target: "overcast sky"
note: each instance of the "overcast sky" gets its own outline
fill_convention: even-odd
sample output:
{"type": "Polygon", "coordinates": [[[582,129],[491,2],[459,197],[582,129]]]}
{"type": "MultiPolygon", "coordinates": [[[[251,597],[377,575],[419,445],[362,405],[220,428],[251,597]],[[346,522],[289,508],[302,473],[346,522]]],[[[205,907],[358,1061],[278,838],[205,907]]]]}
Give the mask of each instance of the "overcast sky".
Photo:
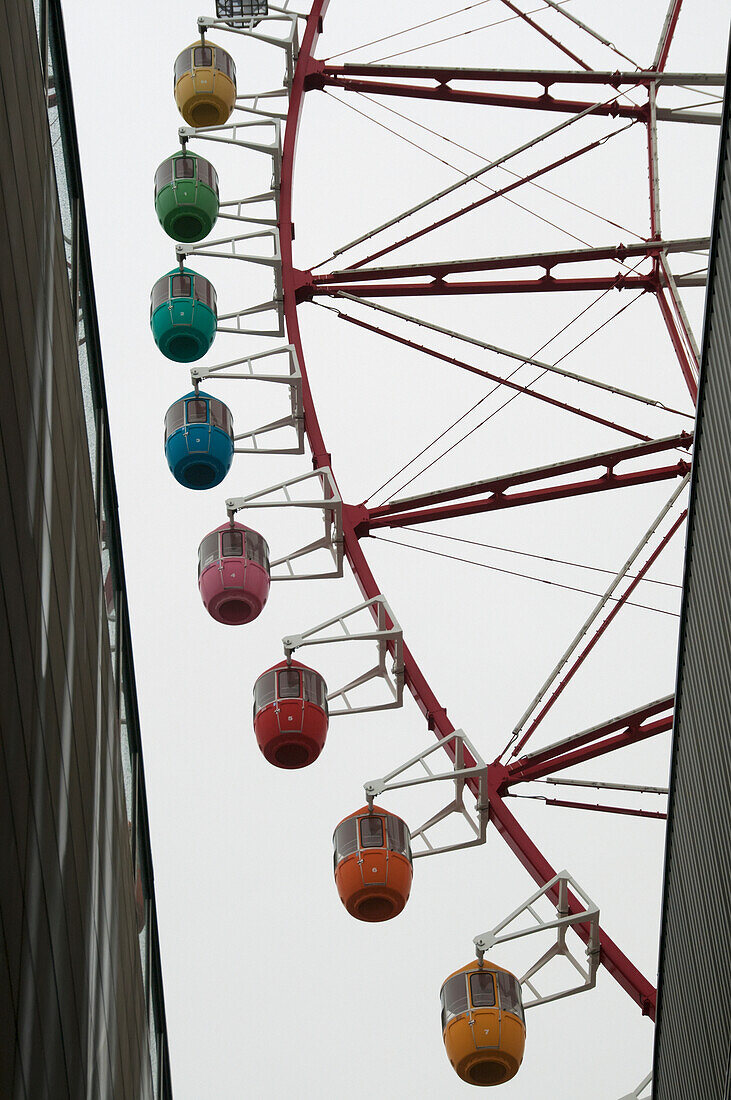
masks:
{"type": "MultiPolygon", "coordinates": [[[[331,834],[338,820],[364,803],[362,786],[431,744],[431,735],[410,696],[401,711],[334,719],[321,760],[304,772],[282,772],[266,764],[252,735],[250,690],[258,674],[282,656],[281,640],[360,602],[354,579],[275,584],[263,616],[249,627],[226,628],[206,616],[196,587],[196,553],[201,537],[225,520],[224,501],[308,471],[309,457],[238,456],[225,483],[208,493],[190,493],[173,481],[163,456],[163,417],[168,406],[190,388],[188,369],[161,357],[149,333],[149,289],[175,263],[174,246],[158,225],[153,204],[153,171],[178,145],[171,70],[177,53],[196,38],[199,0],[106,7],[68,0],[64,4],[110,410],[142,727],[175,1100],[314,1097],[450,1098],[469,1094],[447,1063],[440,1034],[439,991],[443,978],[473,957],[472,937],[493,926],[535,890],[533,882],[492,829],[486,847],[416,861],[412,898],[400,918],[382,925],[363,925],[346,915],[332,881],[331,834]]],[[[622,565],[675,486],[663,483],[428,526],[488,549],[413,532],[384,533],[411,548],[368,539],[365,552],[414,654],[441,702],[489,762],[500,753],[521,714],[592,608],[610,575],[622,565]],[[415,546],[474,560],[489,568],[425,554],[415,546]]],[[[484,380],[345,323],[315,304],[300,308],[306,365],[336,477],[347,503],[419,491],[538,466],[627,444],[628,436],[522,395],[510,404],[484,380]],[[479,401],[479,406],[381,493],[376,489],[479,401]]],[[[369,229],[551,127],[564,115],[352,97],[314,93],[307,96],[299,139],[295,185],[295,264],[307,269],[369,229]]],[[[656,301],[612,291],[574,322],[597,293],[394,300],[386,304],[525,355],[564,362],[568,369],[660,400],[673,414],[552,376],[538,390],[654,438],[689,427],[689,400],[656,301]]],[[[473,214],[395,254],[413,260],[465,258],[626,243],[648,237],[646,129],[635,125],[542,181],[555,195],[527,186],[473,214]]],[[[603,926],[653,983],[656,974],[664,841],[663,823],[556,808],[529,799],[510,805],[555,868],[567,868],[600,907],[603,926]]],[[[605,971],[594,992],[530,1011],[524,1066],[501,1096],[616,1099],[633,1089],[651,1068],[653,1026],[605,971]]],[[[684,530],[661,557],[634,599],[614,623],[534,738],[535,748],[668,694],[674,683],[684,530]]],[[[450,18],[348,54],[345,60],[531,68],[569,68],[569,60],[496,0],[484,0],[450,18]]],[[[543,26],[596,69],[649,67],[664,19],[666,0],[571,1],[567,9],[616,45],[628,61],[549,8],[536,13],[543,26]]],[[[662,231],[668,240],[710,233],[718,128],[660,124],[662,231]]],[[[440,0],[359,5],[332,0],[318,54],[329,57],[463,7],[440,0]]],[[[725,63],[729,16],[715,0],[685,0],[668,70],[721,71],[725,63]]],[[[222,313],[262,301],[272,293],[269,270],[233,261],[195,256],[188,264],[213,280],[222,313]]],[[[571,777],[662,786],[668,780],[669,736],[569,773],[571,777]]],[[[271,167],[262,155],[201,141],[192,147],[217,166],[224,200],[266,189],[271,167]]],[[[276,387],[228,381],[206,387],[230,405],[239,431],[285,414],[282,391],[276,387]]],[[[214,33],[236,58],[241,93],[280,86],[282,52],[244,38],[214,33]]],[[[620,120],[587,118],[509,163],[521,175],[624,127],[620,120]]],[[[274,558],[309,538],[311,518],[267,510],[241,517],[267,536],[274,558]]],[[[302,651],[333,688],[367,663],[372,654],[344,646],[302,651]]],[[[500,375],[515,362],[405,325],[386,326],[500,375]]],[[[448,792],[431,785],[382,800],[415,828],[448,799],[448,792]]],[[[220,333],[203,365],[277,346],[275,341],[220,333]]],[[[523,972],[548,944],[527,940],[495,954],[495,961],[523,972]]],[[[698,339],[702,328],[703,290],[683,292],[698,339]]],[[[667,105],[695,102],[693,92],[663,92],[667,105]]],[[[487,193],[474,183],[456,194],[463,203],[487,193]]],[[[703,266],[703,257],[676,260],[676,272],[703,266]]],[[[649,795],[630,804],[662,809],[662,800],[649,795]]],[[[500,188],[512,178],[494,170],[486,182],[500,188]]],[[[515,378],[526,386],[538,372],[524,366],[515,378]]],[[[523,793],[555,797],[556,789],[536,785],[523,793]]],[[[373,311],[354,306],[352,314],[380,324],[373,311]]],[[[212,238],[234,231],[220,221],[212,238]]]]}

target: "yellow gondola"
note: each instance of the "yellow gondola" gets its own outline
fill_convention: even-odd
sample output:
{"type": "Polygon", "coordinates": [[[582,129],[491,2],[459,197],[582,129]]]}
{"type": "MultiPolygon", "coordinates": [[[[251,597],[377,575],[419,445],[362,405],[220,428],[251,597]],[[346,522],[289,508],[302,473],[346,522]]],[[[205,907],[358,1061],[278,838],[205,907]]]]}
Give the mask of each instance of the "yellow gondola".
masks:
{"type": "Polygon", "coordinates": [[[520,984],[512,973],[490,962],[474,960],[448,977],[442,986],[441,995],[443,1039],[450,1063],[463,1081],[478,1086],[500,1085],[515,1076],[522,1062],[525,1043],[525,1026],[520,984]]]}
{"type": "Polygon", "coordinates": [[[194,128],[221,125],[227,122],[234,108],[236,97],[236,73],[233,58],[224,49],[209,42],[197,41],[181,52],[176,60],[174,68],[174,87],[176,104],[185,121],[194,128]]]}

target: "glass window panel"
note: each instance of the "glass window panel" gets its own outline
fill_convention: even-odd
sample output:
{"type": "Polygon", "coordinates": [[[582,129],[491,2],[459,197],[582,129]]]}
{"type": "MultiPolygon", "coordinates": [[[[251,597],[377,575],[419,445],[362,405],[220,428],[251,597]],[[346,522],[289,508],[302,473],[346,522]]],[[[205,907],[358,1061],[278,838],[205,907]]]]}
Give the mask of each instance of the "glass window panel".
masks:
{"type": "Polygon", "coordinates": [[[186,73],[190,71],[191,67],[191,60],[190,49],[186,49],[179,54],[176,60],[174,69],[175,77],[175,84],[186,73]]]}
{"type": "Polygon", "coordinates": [[[133,754],[130,739],[127,717],[127,703],[126,694],[128,689],[126,680],[124,676],[124,663],[122,669],[122,689],[120,697],[120,740],[125,800],[127,815],[131,831],[131,820],[133,812],[133,754]]]}
{"type": "Polygon", "coordinates": [[[494,980],[492,972],[481,970],[470,974],[470,992],[472,1004],[474,1008],[485,1007],[493,1007],[496,1005],[494,980]]]}
{"type": "Polygon", "coordinates": [[[218,196],[219,192],[219,185],[218,176],[215,168],[210,163],[206,162],[206,167],[207,177],[205,181],[214,191],[218,196]]]}
{"type": "Polygon", "coordinates": [[[175,175],[176,179],[187,178],[195,178],[195,159],[189,155],[184,157],[179,157],[175,159],[175,175]]]}
{"type": "Polygon", "coordinates": [[[172,405],[166,414],[165,425],[166,434],[168,437],[183,426],[184,422],[184,411],[185,403],[181,400],[172,405]]]}
{"type": "Polygon", "coordinates": [[[226,75],[235,83],[235,68],[233,60],[231,56],[221,48],[217,48],[215,54],[215,67],[226,75]]]}
{"type": "Polygon", "coordinates": [[[300,674],[299,670],[292,668],[286,668],[279,671],[278,676],[278,696],[280,699],[297,698],[301,697],[300,678],[300,674]]]}
{"type": "Polygon", "coordinates": [[[449,978],[442,988],[441,993],[442,1019],[442,1028],[444,1029],[451,1019],[468,1011],[468,1003],[465,973],[460,973],[449,978]]]}
{"type": "Polygon", "coordinates": [[[169,300],[169,280],[168,276],[164,276],[157,281],[154,285],[151,292],[151,314],[161,305],[169,300]]]}
{"type": "Polygon", "coordinates": [[[227,406],[217,399],[210,399],[210,412],[212,425],[225,431],[229,434],[232,434],[231,414],[227,406]]]}
{"type": "Polygon", "coordinates": [[[212,532],[203,539],[199,548],[199,575],[212,563],[219,559],[219,532],[212,532]]]}
{"type": "Polygon", "coordinates": [[[203,276],[197,275],[195,282],[194,293],[197,300],[201,301],[210,308],[215,311],[215,296],[212,285],[203,276]]]}
{"type": "Polygon", "coordinates": [[[212,65],[212,51],[210,47],[197,47],[194,51],[194,66],[198,67],[200,66],[207,67],[212,65]]]}
{"type": "Polygon", "coordinates": [[[322,706],[321,698],[323,693],[321,688],[322,678],[319,674],[311,670],[306,670],[303,672],[304,686],[304,696],[305,700],[317,705],[322,706]]]}
{"type": "Polygon", "coordinates": [[[158,168],[155,177],[155,184],[156,194],[166,186],[171,183],[173,176],[173,163],[171,159],[166,159],[158,168]]]}
{"type": "Polygon", "coordinates": [[[242,557],[244,552],[243,532],[239,530],[228,530],[221,533],[221,548],[223,557],[242,557]]]}
{"type": "Polygon", "coordinates": [[[246,557],[268,571],[269,567],[268,550],[268,545],[261,535],[254,531],[247,530],[246,535],[246,557]]]}
{"type": "Polygon", "coordinates": [[[355,818],[348,818],[337,827],[333,836],[334,852],[334,860],[335,866],[346,857],[356,852],[358,847],[357,840],[357,823],[355,818]]]}
{"type": "Polygon", "coordinates": [[[524,1020],[520,985],[516,978],[511,974],[504,972],[497,972],[495,976],[497,980],[500,1007],[504,1010],[515,1014],[524,1020]]]}
{"type": "Polygon", "coordinates": [[[386,824],[388,841],[388,845],[390,849],[405,855],[410,859],[411,857],[410,842],[410,836],[409,831],[404,822],[400,819],[392,815],[386,816],[386,824]]]}
{"type": "Polygon", "coordinates": [[[188,275],[177,275],[172,277],[171,282],[171,292],[170,296],[173,298],[187,297],[191,297],[191,277],[188,275]]]}
{"type": "Polygon", "coordinates": [[[259,710],[273,702],[275,698],[275,674],[273,671],[263,674],[256,683],[254,691],[255,713],[259,710]]]}
{"type": "Polygon", "coordinates": [[[194,399],[186,400],[186,420],[188,424],[199,423],[208,423],[208,402],[203,399],[194,399]]]}
{"type": "Polygon", "coordinates": [[[360,830],[361,848],[385,847],[384,837],[383,819],[377,816],[371,815],[360,819],[360,830]]]}
{"type": "Polygon", "coordinates": [[[149,1026],[150,1054],[154,1095],[156,1098],[159,1094],[158,1086],[159,1082],[159,1065],[158,1042],[158,1034],[155,1019],[155,1012],[151,1011],[148,1022],[149,1026]]]}

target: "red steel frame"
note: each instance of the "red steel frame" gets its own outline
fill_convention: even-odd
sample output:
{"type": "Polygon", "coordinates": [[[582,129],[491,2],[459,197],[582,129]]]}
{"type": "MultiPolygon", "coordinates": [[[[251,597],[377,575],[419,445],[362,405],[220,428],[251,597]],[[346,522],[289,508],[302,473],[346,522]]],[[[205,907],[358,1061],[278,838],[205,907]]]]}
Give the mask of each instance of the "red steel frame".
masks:
{"type": "MultiPolygon", "coordinates": [[[[297,312],[298,303],[317,292],[392,293],[403,297],[405,285],[365,285],[359,281],[373,276],[353,268],[341,274],[354,284],[337,283],[332,275],[316,276],[293,267],[292,194],[296,142],[305,91],[327,85],[388,94],[477,102],[577,113],[590,104],[553,99],[547,89],[554,83],[604,83],[614,89],[628,82],[648,88],[651,102],[638,108],[611,101],[595,112],[638,119],[648,124],[652,241],[633,249],[590,250],[592,259],[636,255],[653,256],[653,275],[632,278],[621,274],[613,279],[556,280],[549,274],[553,265],[568,261],[568,254],[524,258],[546,269],[544,278],[526,282],[460,284],[459,292],[478,293],[521,290],[602,289],[609,285],[639,285],[657,294],[690,392],[695,398],[697,365],[689,360],[687,334],[683,330],[682,312],[668,303],[661,269],[665,256],[660,240],[656,187],[654,119],[663,115],[654,109],[652,92],[658,84],[674,82],[672,77],[662,73],[683,0],[676,0],[670,9],[652,72],[643,73],[484,73],[480,71],[388,67],[387,77],[433,77],[438,86],[398,85],[354,77],[382,75],[377,66],[328,66],[312,57],[330,0],[312,0],[293,78],[282,155],[280,207],[280,232],[285,318],[289,341],[295,346],[302,374],[305,427],[315,468],[332,465],[318,421],[308,380],[297,312]],[[489,93],[459,93],[448,87],[449,80],[507,79],[532,80],[544,85],[539,97],[495,96],[489,93]]],[[[443,493],[428,494],[379,508],[344,506],[344,551],[363,595],[368,600],[380,594],[359,539],[378,526],[394,526],[597,491],[682,475],[689,469],[687,461],[618,476],[613,467],[638,449],[632,447],[595,457],[598,461],[576,460],[540,471],[532,471],[496,482],[484,482],[443,493]],[[531,481],[568,475],[591,466],[603,466],[605,472],[592,481],[568,482],[506,496],[506,489],[531,481]],[[481,495],[482,500],[450,504],[445,501],[481,495]]],[[[512,787],[672,729],[672,712],[659,716],[651,706],[583,735],[506,764],[495,761],[489,768],[490,819],[524,867],[541,887],[556,873],[505,804],[512,787]]],[[[601,962],[646,1014],[654,1019],[656,990],[602,929],[601,962]]],[[[432,731],[442,740],[455,729],[408,648],[403,648],[405,682],[432,731]]],[[[444,272],[431,269],[432,284],[413,286],[414,293],[450,293],[442,279],[444,272]]],[[[686,447],[692,438],[684,433],[659,446],[649,444],[642,453],[648,454],[674,446],[686,447]]],[[[571,911],[580,912],[579,902],[571,898],[571,911]]],[[[589,931],[580,925],[578,932],[587,940],[589,931]]],[[[480,263],[472,263],[467,269],[480,270],[480,263]]],[[[407,273],[412,269],[401,266],[398,273],[407,273]]]]}

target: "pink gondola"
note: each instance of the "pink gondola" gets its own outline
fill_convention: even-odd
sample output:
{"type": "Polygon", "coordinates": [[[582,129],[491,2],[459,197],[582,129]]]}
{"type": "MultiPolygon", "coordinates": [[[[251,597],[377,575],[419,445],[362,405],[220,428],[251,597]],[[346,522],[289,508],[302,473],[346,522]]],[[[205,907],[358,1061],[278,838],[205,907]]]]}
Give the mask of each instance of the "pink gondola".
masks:
{"type": "Polygon", "coordinates": [[[204,605],[213,618],[226,625],[241,625],[252,621],[260,614],[267,600],[270,587],[268,545],[261,535],[238,522],[224,524],[207,535],[199,546],[199,588],[204,605]]]}

